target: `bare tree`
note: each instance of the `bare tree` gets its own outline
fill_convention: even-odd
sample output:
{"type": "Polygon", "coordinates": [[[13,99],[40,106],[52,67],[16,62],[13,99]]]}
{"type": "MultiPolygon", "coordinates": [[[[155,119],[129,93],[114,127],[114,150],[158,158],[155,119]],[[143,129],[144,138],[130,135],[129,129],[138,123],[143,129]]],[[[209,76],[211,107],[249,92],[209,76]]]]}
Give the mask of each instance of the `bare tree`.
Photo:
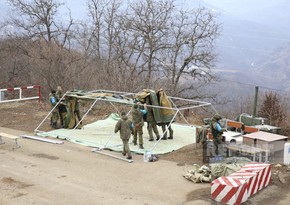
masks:
{"type": "Polygon", "coordinates": [[[9,84],[11,86],[21,86],[23,82],[24,83],[29,83],[31,78],[31,74],[29,68],[28,70],[29,60],[22,53],[22,51],[18,48],[24,43],[20,40],[22,39],[12,38],[14,39],[9,38],[5,38],[0,41],[0,69],[1,73],[0,78],[0,82],[3,83],[9,84]]]}
{"type": "Polygon", "coordinates": [[[66,88],[79,86],[79,73],[83,72],[87,67],[86,59],[75,50],[75,44],[73,31],[74,23],[72,18],[70,16],[68,22],[61,21],[58,11],[63,4],[56,0],[32,0],[28,1],[24,0],[8,0],[8,1],[13,9],[14,14],[7,19],[6,24],[14,27],[16,31],[6,34],[12,38],[16,38],[21,39],[22,43],[17,45],[18,51],[27,58],[29,63],[27,66],[32,74],[33,78],[31,80],[48,85],[49,89],[54,89],[58,84],[66,88]]]}
{"type": "Polygon", "coordinates": [[[159,71],[158,64],[158,54],[163,51],[169,46],[167,40],[167,36],[171,25],[170,24],[171,21],[170,16],[174,10],[174,5],[172,0],[167,1],[149,0],[145,0],[130,4],[130,9],[125,17],[126,19],[126,27],[132,39],[133,39],[137,42],[131,45],[134,50],[138,53],[140,53],[136,55],[142,57],[139,62],[139,74],[145,73],[145,79],[144,84],[149,87],[153,86],[152,81],[154,74],[159,71]]]}
{"type": "Polygon", "coordinates": [[[116,0],[105,1],[103,0],[88,0],[89,15],[91,19],[91,28],[87,29],[88,34],[86,34],[88,40],[87,41],[88,50],[91,50],[91,57],[95,65],[94,69],[96,74],[96,79],[98,87],[108,89],[125,90],[132,91],[138,84],[135,79],[137,78],[136,67],[136,61],[139,62],[136,58],[135,51],[130,46],[136,44],[136,39],[131,37],[127,32],[125,18],[126,14],[122,13],[121,3],[124,1],[116,0]]]}
{"type": "Polygon", "coordinates": [[[277,94],[277,93],[270,92],[265,94],[259,113],[261,117],[264,117],[269,119],[271,124],[275,126],[280,126],[282,122],[286,119],[286,113],[281,104],[280,99],[277,94]]]}
{"type": "Polygon", "coordinates": [[[219,35],[220,25],[215,22],[215,15],[205,8],[200,8],[190,11],[186,11],[180,10],[175,16],[175,20],[171,22],[171,27],[170,34],[168,37],[168,43],[170,44],[163,54],[161,63],[160,64],[163,68],[164,77],[169,80],[169,90],[174,95],[179,95],[194,89],[196,93],[198,88],[203,86],[202,82],[207,83],[213,79],[214,77],[211,72],[215,58],[214,49],[214,42],[219,35]]]}
{"type": "Polygon", "coordinates": [[[31,81],[43,82],[50,88],[55,88],[57,84],[65,88],[77,87],[90,88],[102,88],[135,91],[145,88],[158,89],[162,87],[172,95],[195,95],[203,89],[203,84],[213,79],[211,71],[215,57],[213,50],[213,44],[219,32],[219,26],[215,21],[215,16],[209,11],[205,9],[197,9],[190,12],[178,9],[176,0],[146,0],[142,1],[100,0],[87,0],[89,16],[88,21],[76,24],[71,17],[65,22],[60,18],[59,9],[63,4],[56,0],[8,0],[13,8],[20,15],[13,15],[6,21],[6,25],[12,25],[18,31],[7,33],[7,38],[18,39],[15,45],[9,44],[18,54],[18,59],[25,59],[26,65],[19,67],[9,68],[14,74],[21,69],[28,71],[31,81]]]}
{"type": "Polygon", "coordinates": [[[101,87],[105,88],[111,87],[112,82],[115,82],[113,78],[114,78],[115,62],[116,56],[113,48],[118,34],[119,22],[117,19],[118,10],[121,4],[120,0],[111,0],[107,1],[103,0],[89,0],[88,5],[89,15],[91,19],[91,27],[89,36],[89,49],[94,51],[91,52],[93,60],[96,64],[95,68],[95,72],[98,73],[98,83],[101,87]]]}
{"type": "Polygon", "coordinates": [[[131,48],[135,51],[134,56],[139,61],[135,64],[141,77],[145,78],[143,85],[154,88],[165,85],[167,91],[173,95],[188,95],[194,89],[196,92],[206,84],[215,78],[211,72],[216,56],[214,52],[214,42],[219,35],[220,25],[215,21],[216,17],[212,12],[204,8],[200,8],[188,11],[182,10],[177,7],[174,0],[165,1],[151,0],[144,1],[131,4],[125,16],[125,27],[124,32],[127,32],[129,37],[132,41],[131,48]]]}
{"type": "Polygon", "coordinates": [[[59,7],[63,5],[55,0],[32,0],[28,1],[24,0],[8,0],[13,9],[13,13],[16,13],[20,15],[11,15],[7,23],[17,28],[17,32],[13,34],[15,35],[17,34],[28,39],[41,39],[49,44],[53,42],[58,44],[65,45],[65,44],[69,38],[69,32],[72,25],[72,18],[65,29],[57,20],[57,14],[59,7]]]}
{"type": "Polygon", "coordinates": [[[101,35],[103,26],[103,22],[104,14],[107,4],[106,1],[102,0],[88,0],[87,6],[88,5],[89,16],[91,20],[92,25],[90,27],[92,28],[88,28],[89,35],[88,36],[88,46],[89,48],[94,50],[95,52],[95,56],[99,58],[101,57],[101,49],[102,51],[101,44],[102,40],[101,39],[101,35]]]}

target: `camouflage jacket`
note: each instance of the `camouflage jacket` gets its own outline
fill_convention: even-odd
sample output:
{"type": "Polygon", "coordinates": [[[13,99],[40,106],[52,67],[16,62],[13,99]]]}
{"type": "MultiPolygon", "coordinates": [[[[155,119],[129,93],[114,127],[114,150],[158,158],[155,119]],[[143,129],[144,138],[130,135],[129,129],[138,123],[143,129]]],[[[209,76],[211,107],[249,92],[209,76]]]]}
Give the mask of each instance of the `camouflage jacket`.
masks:
{"type": "Polygon", "coordinates": [[[115,124],[115,128],[114,132],[117,133],[119,130],[120,132],[120,138],[124,140],[129,139],[131,135],[133,127],[132,125],[132,121],[127,118],[129,117],[125,116],[123,117],[119,120],[118,121],[116,125],[115,124]]]}
{"type": "Polygon", "coordinates": [[[143,114],[138,108],[133,108],[131,112],[132,120],[135,126],[137,124],[142,126],[144,125],[143,114]]]}

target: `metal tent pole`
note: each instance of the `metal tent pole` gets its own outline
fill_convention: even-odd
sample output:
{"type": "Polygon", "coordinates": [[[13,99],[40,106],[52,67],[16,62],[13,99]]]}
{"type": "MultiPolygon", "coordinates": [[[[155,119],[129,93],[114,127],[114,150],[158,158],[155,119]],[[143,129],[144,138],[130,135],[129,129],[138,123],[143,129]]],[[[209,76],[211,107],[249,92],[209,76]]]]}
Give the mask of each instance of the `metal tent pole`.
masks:
{"type": "Polygon", "coordinates": [[[103,152],[102,151],[97,149],[93,149],[92,152],[94,152],[108,156],[118,159],[129,162],[130,163],[134,162],[133,161],[131,158],[131,160],[124,158],[120,157],[110,154],[103,152]]]}

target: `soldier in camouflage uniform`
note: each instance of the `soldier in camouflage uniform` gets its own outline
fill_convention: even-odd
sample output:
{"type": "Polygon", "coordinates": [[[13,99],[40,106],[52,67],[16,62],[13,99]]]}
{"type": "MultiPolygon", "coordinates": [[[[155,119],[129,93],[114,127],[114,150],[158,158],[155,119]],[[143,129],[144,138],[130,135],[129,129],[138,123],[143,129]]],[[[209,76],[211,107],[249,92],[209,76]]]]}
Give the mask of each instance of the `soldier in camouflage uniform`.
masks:
{"type": "Polygon", "coordinates": [[[63,92],[61,86],[57,86],[56,96],[57,100],[58,101],[62,100],[61,101],[58,106],[60,121],[61,127],[64,128],[65,126],[64,121],[65,123],[67,112],[65,102],[65,100],[61,98],[63,98],[63,92]]]}
{"type": "Polygon", "coordinates": [[[53,108],[52,112],[51,121],[51,125],[53,128],[57,128],[57,122],[59,118],[58,108],[53,109],[57,103],[56,92],[57,91],[53,90],[52,91],[49,95],[49,100],[51,107],[52,110],[53,108]]]}
{"type": "Polygon", "coordinates": [[[132,109],[131,116],[132,114],[132,119],[134,127],[134,137],[133,141],[134,145],[137,145],[137,135],[138,133],[139,141],[139,147],[140,149],[144,149],[143,144],[143,128],[144,124],[143,115],[145,115],[147,112],[147,107],[145,103],[144,105],[144,109],[139,109],[139,105],[135,103],[132,109]]]}
{"type": "Polygon", "coordinates": [[[211,134],[212,132],[214,147],[216,156],[217,155],[219,155],[219,149],[218,151],[219,146],[222,142],[222,136],[224,129],[222,129],[220,124],[219,121],[220,120],[222,119],[220,115],[219,114],[215,114],[212,118],[210,124],[211,134]]]}
{"type": "Polygon", "coordinates": [[[148,126],[147,127],[148,132],[149,136],[149,141],[153,141],[154,140],[153,135],[153,131],[154,131],[156,138],[156,140],[159,140],[160,138],[159,132],[157,126],[154,116],[152,108],[148,107],[147,111],[147,115],[146,118],[148,126]]]}
{"type": "Polygon", "coordinates": [[[127,153],[127,159],[132,159],[131,150],[130,152],[129,143],[128,145],[129,141],[133,128],[133,125],[131,120],[128,119],[125,112],[122,112],[121,114],[121,118],[117,123],[115,126],[115,128],[114,132],[117,133],[119,130],[120,132],[120,138],[122,139],[123,145],[123,153],[122,151],[123,156],[126,156],[127,153]]]}

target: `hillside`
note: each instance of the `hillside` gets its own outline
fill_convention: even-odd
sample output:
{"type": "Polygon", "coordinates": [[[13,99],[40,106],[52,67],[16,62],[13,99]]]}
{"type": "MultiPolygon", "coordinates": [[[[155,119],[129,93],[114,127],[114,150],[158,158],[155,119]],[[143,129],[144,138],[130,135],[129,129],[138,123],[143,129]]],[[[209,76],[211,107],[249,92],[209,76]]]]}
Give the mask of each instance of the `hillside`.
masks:
{"type": "Polygon", "coordinates": [[[251,69],[256,76],[263,76],[263,81],[268,83],[272,87],[285,90],[288,91],[290,90],[290,83],[288,79],[290,78],[290,43],[288,43],[270,52],[269,55],[261,57],[260,59],[253,63],[253,65],[251,69]]]}
{"type": "Polygon", "coordinates": [[[236,71],[231,73],[222,71],[221,76],[229,80],[241,79],[245,82],[277,89],[289,90],[289,84],[287,81],[290,75],[289,64],[289,57],[290,27],[288,21],[290,18],[290,2],[283,0],[272,0],[238,1],[216,0],[206,1],[201,1],[206,7],[213,8],[219,13],[219,20],[223,27],[222,36],[218,39],[217,46],[218,59],[217,68],[225,70],[231,70],[236,71]]]}

